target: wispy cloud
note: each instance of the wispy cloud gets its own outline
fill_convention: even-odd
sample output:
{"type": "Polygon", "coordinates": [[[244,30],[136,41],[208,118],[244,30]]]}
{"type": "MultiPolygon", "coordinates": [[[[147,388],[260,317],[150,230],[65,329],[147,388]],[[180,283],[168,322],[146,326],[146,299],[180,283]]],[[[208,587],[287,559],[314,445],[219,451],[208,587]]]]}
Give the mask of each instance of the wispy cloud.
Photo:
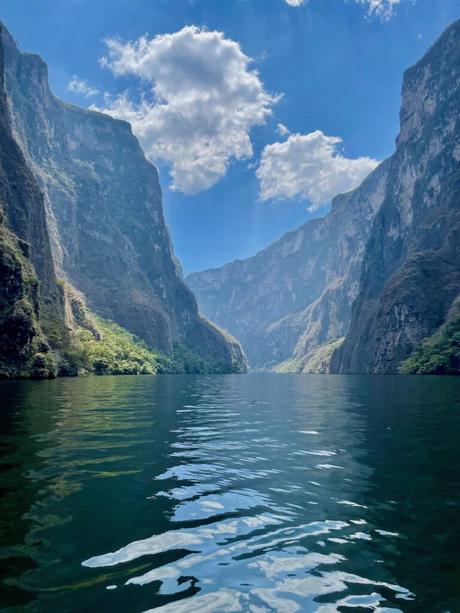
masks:
{"type": "Polygon", "coordinates": [[[210,187],[225,175],[231,160],[251,157],[253,152],[250,133],[253,127],[264,123],[278,97],[270,94],[266,91],[257,71],[251,68],[252,59],[244,54],[238,42],[225,38],[224,33],[188,26],[175,33],[156,36],[152,39],[145,37],[126,43],[113,39],[107,40],[108,54],[100,62],[116,75],[136,75],[147,87],[147,95],[138,103],[126,93],[114,99],[106,100],[104,111],[130,122],[146,153],[153,160],[163,160],[169,163],[173,188],[188,194],[193,194],[210,187]]]}
{"type": "MultiPolygon", "coordinates": [[[[394,14],[396,5],[400,4],[401,0],[344,0],[347,2],[353,2],[364,6],[367,10],[367,14],[370,16],[375,16],[384,21],[389,20],[394,14]]],[[[284,0],[285,3],[293,7],[298,7],[307,4],[308,0],[284,0]]]]}
{"type": "Polygon", "coordinates": [[[278,123],[277,126],[277,130],[280,136],[285,136],[289,134],[290,134],[290,130],[284,124],[280,123],[278,123]]]}
{"type": "Polygon", "coordinates": [[[80,79],[74,75],[70,81],[69,80],[68,89],[73,92],[84,96],[88,98],[93,97],[99,94],[99,90],[97,88],[90,86],[88,82],[84,79],[80,79]]]}
{"type": "Polygon", "coordinates": [[[286,3],[291,6],[296,7],[300,6],[306,3],[306,0],[285,0],[286,3]]]}
{"type": "Polygon", "coordinates": [[[389,20],[394,14],[396,5],[399,5],[401,0],[354,0],[359,4],[364,5],[367,9],[367,14],[370,16],[376,16],[385,21],[389,20]]]}
{"type": "Polygon", "coordinates": [[[308,134],[291,134],[285,142],[278,142],[265,146],[256,173],[260,186],[260,196],[262,200],[273,199],[277,200],[290,199],[296,197],[307,199],[309,203],[309,209],[314,210],[331,200],[336,194],[348,191],[359,185],[364,178],[375,168],[378,162],[368,157],[348,158],[341,154],[338,147],[342,141],[341,137],[329,136],[318,130],[308,134]]]}

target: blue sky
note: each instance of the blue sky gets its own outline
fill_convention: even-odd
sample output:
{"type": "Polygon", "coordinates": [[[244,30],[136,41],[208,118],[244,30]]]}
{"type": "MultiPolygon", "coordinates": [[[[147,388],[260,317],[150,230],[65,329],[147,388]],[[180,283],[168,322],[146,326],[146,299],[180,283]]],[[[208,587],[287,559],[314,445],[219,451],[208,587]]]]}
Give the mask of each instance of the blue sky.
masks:
{"type": "MultiPolygon", "coordinates": [[[[460,16],[459,0],[402,0],[394,5],[392,15],[369,15],[369,0],[310,0],[301,6],[291,6],[284,0],[2,0],[0,16],[23,49],[39,53],[48,64],[51,87],[58,97],[81,106],[91,105],[133,118],[143,146],[159,166],[164,198],[164,208],[176,251],[186,273],[220,265],[234,259],[247,257],[311,217],[325,214],[332,193],[354,185],[379,161],[392,153],[397,132],[402,71],[418,59],[448,24],[460,16]],[[190,99],[193,112],[182,125],[179,119],[183,102],[190,99]],[[181,61],[185,65],[182,79],[175,78],[181,61]],[[205,136],[200,117],[210,118],[205,136]],[[189,68],[197,79],[188,84],[189,68]],[[147,37],[142,45],[136,43],[143,34],[147,37]],[[107,39],[119,41],[108,46],[107,39]],[[103,66],[100,57],[108,58],[103,66]]],[[[388,0],[380,8],[388,8],[388,0]]]]}

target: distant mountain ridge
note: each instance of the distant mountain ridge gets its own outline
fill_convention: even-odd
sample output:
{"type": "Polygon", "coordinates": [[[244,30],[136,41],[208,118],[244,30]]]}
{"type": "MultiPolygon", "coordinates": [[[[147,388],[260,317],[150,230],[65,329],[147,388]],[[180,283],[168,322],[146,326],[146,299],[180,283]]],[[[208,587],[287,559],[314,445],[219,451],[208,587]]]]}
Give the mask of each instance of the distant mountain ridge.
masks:
{"type": "Polygon", "coordinates": [[[230,263],[219,269],[209,270],[187,276],[186,281],[195,293],[201,309],[206,315],[227,329],[241,341],[252,368],[270,368],[277,367],[289,360],[288,369],[308,370],[309,361],[315,359],[318,349],[345,335],[348,329],[352,301],[356,297],[362,256],[373,218],[382,201],[386,180],[386,164],[373,171],[358,190],[334,198],[332,210],[325,218],[308,221],[298,229],[290,232],[251,258],[230,263]]]}
{"type": "Polygon", "coordinates": [[[458,292],[457,276],[459,268],[456,213],[458,198],[456,174],[460,157],[458,130],[459,21],[453,23],[420,61],[405,73],[402,94],[401,129],[395,153],[376,168],[357,189],[333,199],[331,212],[325,218],[308,221],[251,258],[190,275],[186,279],[206,315],[227,329],[241,341],[252,367],[303,372],[379,372],[397,372],[400,364],[421,340],[442,324],[450,305],[458,292]],[[398,306],[402,294],[411,284],[419,296],[398,306]],[[439,298],[439,304],[428,309],[428,296],[433,290],[439,298]],[[399,285],[393,275],[400,266],[406,266],[400,272],[399,285]],[[411,332],[409,319],[419,319],[411,332]],[[404,282],[407,275],[411,276],[411,283],[404,282]],[[417,301],[421,310],[413,310],[417,301]],[[409,275],[410,265],[415,273],[409,275]],[[392,340],[390,330],[396,331],[392,340]]]}
{"type": "MultiPolygon", "coordinates": [[[[21,52],[5,27],[0,24],[0,44],[3,59],[2,88],[5,106],[4,119],[32,179],[45,214],[41,249],[48,249],[51,257],[47,271],[36,269],[42,290],[57,276],[61,287],[72,286],[80,292],[92,311],[119,324],[145,341],[149,346],[171,356],[178,344],[223,371],[240,371],[245,369],[245,358],[237,342],[199,315],[195,298],[183,281],[180,267],[174,255],[169,234],[163,216],[161,190],[155,166],[147,161],[129,124],[105,115],[66,104],[54,97],[49,88],[46,65],[38,55],[21,52]]],[[[71,329],[72,317],[68,308],[64,315],[65,325],[71,329]]],[[[34,262],[39,248],[31,242],[31,257],[34,262]]],[[[14,230],[17,213],[10,215],[10,227],[14,230]]]]}

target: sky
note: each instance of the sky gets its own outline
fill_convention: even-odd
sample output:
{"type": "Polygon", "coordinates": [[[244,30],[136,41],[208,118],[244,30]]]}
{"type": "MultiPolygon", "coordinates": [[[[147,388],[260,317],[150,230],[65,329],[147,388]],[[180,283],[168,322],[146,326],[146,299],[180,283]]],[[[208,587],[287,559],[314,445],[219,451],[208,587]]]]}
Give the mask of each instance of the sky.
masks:
{"type": "Polygon", "coordinates": [[[176,253],[186,274],[248,257],[311,218],[326,214],[334,194],[354,188],[379,162],[392,153],[399,126],[400,94],[403,70],[418,60],[450,22],[460,17],[460,1],[453,0],[1,0],[0,17],[24,50],[39,53],[48,64],[51,89],[60,98],[80,106],[97,109],[130,121],[147,155],[159,168],[165,214],[176,253]]]}

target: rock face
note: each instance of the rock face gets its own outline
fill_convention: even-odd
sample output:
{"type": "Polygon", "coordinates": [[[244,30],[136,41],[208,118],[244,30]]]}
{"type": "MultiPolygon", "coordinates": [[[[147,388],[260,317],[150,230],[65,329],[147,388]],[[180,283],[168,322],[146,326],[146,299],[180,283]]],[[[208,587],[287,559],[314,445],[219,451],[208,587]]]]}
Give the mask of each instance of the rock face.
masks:
{"type": "Polygon", "coordinates": [[[419,63],[407,71],[404,78],[400,133],[395,154],[381,164],[356,190],[334,198],[331,212],[323,219],[309,221],[248,260],[233,262],[221,268],[190,275],[186,280],[195,293],[204,313],[241,340],[253,368],[276,368],[284,371],[327,372],[333,354],[331,367],[334,372],[396,372],[399,364],[420,340],[440,326],[459,289],[459,228],[458,224],[460,139],[458,134],[460,53],[458,42],[460,27],[458,22],[452,25],[419,63]],[[338,348],[340,338],[348,335],[342,347],[338,348]]]}
{"type": "Polygon", "coordinates": [[[364,257],[359,296],[354,304],[350,330],[343,344],[333,355],[331,366],[333,372],[350,373],[396,373],[403,360],[409,356],[422,339],[431,335],[444,323],[460,290],[460,20],[449,27],[422,59],[405,73],[402,93],[401,126],[396,152],[390,160],[389,175],[384,201],[374,223],[364,257]]]}
{"type": "Polygon", "coordinates": [[[47,228],[43,195],[25,161],[23,154],[12,136],[7,103],[4,91],[4,62],[3,49],[0,44],[0,280],[0,376],[48,376],[54,374],[54,363],[43,329],[59,326],[61,333],[65,334],[64,296],[55,276],[47,228]]]}
{"type": "Polygon", "coordinates": [[[59,278],[71,284],[85,296],[89,308],[98,314],[114,321],[145,340],[150,346],[170,354],[175,343],[180,343],[211,362],[222,364],[224,370],[244,369],[244,357],[238,344],[224,335],[198,314],[195,298],[182,279],[180,267],[174,256],[168,231],[163,217],[161,191],[156,168],[147,161],[128,123],[94,112],[68,105],[55,98],[49,90],[46,65],[39,56],[20,52],[11,36],[3,26],[1,36],[5,59],[5,88],[13,134],[44,195],[47,222],[54,264],[59,278]]]}
{"type": "Polygon", "coordinates": [[[253,368],[274,368],[285,371],[316,372],[328,371],[325,359],[348,330],[352,303],[357,295],[359,278],[364,250],[374,217],[384,198],[388,173],[388,163],[384,162],[354,191],[337,196],[332,203],[332,210],[326,217],[309,221],[295,231],[288,233],[264,250],[244,261],[238,260],[219,268],[189,275],[186,280],[196,296],[201,309],[209,318],[228,330],[240,340],[253,368]]]}

